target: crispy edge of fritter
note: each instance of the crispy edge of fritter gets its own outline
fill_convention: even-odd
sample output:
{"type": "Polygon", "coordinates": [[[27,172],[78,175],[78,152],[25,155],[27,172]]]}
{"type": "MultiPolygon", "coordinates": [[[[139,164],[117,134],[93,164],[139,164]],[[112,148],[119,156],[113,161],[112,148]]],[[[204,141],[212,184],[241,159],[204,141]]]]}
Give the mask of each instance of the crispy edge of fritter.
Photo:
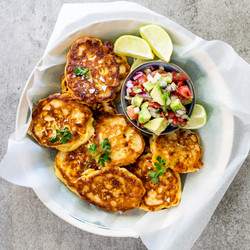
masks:
{"type": "MultiPolygon", "coordinates": [[[[132,161],[131,157],[127,157],[121,164],[120,162],[113,165],[112,166],[112,161],[105,164],[108,166],[111,166],[116,167],[125,166],[131,164],[133,164],[139,156],[143,153],[145,146],[145,142],[142,135],[138,129],[137,129],[132,125],[131,125],[124,114],[109,114],[107,113],[100,116],[96,119],[95,130],[95,141],[99,143],[98,136],[100,134],[99,129],[98,127],[100,126],[103,120],[111,118],[117,119],[115,118],[123,118],[126,122],[126,123],[129,128],[134,130],[139,136],[141,140],[142,146],[141,144],[141,149],[136,155],[132,161]]],[[[111,145],[111,147],[115,147],[113,146],[111,145]]],[[[129,144],[129,141],[128,142],[129,144]]],[[[112,152],[112,149],[111,150],[112,152]]]]}
{"type": "Polygon", "coordinates": [[[67,151],[72,151],[77,148],[81,145],[88,141],[90,137],[94,134],[94,129],[93,124],[94,120],[92,116],[92,112],[89,108],[88,106],[78,103],[69,95],[66,93],[63,94],[57,93],[49,96],[43,99],[40,99],[35,107],[32,112],[32,119],[29,126],[27,133],[31,136],[42,146],[50,147],[51,148],[66,152],[67,151]],[[48,144],[48,142],[46,143],[42,143],[40,139],[33,130],[34,130],[34,117],[39,110],[40,106],[43,106],[44,102],[49,101],[56,100],[65,101],[69,100],[74,102],[78,105],[83,105],[86,110],[90,112],[90,118],[86,124],[86,134],[88,134],[89,135],[85,138],[79,139],[81,140],[67,142],[66,144],[63,144],[59,142],[48,144]]]}
{"type": "Polygon", "coordinates": [[[119,66],[116,60],[115,59],[115,55],[113,52],[113,46],[112,42],[108,41],[104,42],[104,45],[101,40],[101,39],[89,37],[82,37],[84,38],[80,38],[73,42],[69,51],[67,54],[67,60],[64,73],[66,82],[67,84],[67,91],[69,95],[70,95],[79,102],[86,105],[91,106],[95,103],[98,102],[108,102],[114,100],[116,96],[115,89],[120,88],[121,84],[118,78],[119,76],[119,66]],[[110,95],[105,97],[100,97],[97,101],[96,99],[98,98],[90,97],[81,97],[81,93],[82,92],[71,89],[70,85],[68,84],[67,77],[67,69],[69,65],[71,54],[72,56],[73,50],[74,52],[73,47],[75,46],[83,40],[87,40],[96,41],[104,51],[108,54],[113,55],[113,62],[115,62],[117,67],[117,71],[118,73],[114,80],[117,79],[117,84],[112,86],[108,85],[105,85],[110,92],[110,95]]]}
{"type": "MultiPolygon", "coordinates": [[[[180,174],[177,172],[171,169],[167,169],[163,176],[162,175],[158,175],[159,181],[158,183],[153,183],[151,179],[148,175],[152,169],[153,170],[155,171],[157,170],[152,161],[152,153],[148,153],[143,155],[137,160],[137,162],[129,167],[128,170],[137,176],[141,180],[146,191],[140,202],[139,208],[144,210],[147,211],[152,212],[160,210],[171,207],[177,206],[180,202],[182,194],[181,187],[181,183],[180,174]],[[175,193],[175,197],[174,202],[172,204],[169,196],[169,194],[167,200],[165,197],[166,190],[163,195],[164,197],[163,199],[156,199],[159,200],[163,200],[163,203],[158,205],[149,205],[146,203],[147,195],[150,195],[149,192],[155,192],[159,195],[158,191],[163,189],[165,188],[166,189],[166,179],[164,182],[164,178],[168,178],[170,177],[165,177],[170,174],[170,173],[177,182],[177,189],[175,193]],[[150,162],[150,166],[145,166],[146,162],[150,162]],[[140,166],[141,162],[143,164],[141,168],[140,166]],[[147,168],[147,170],[145,173],[145,168],[147,168]]],[[[176,187],[176,183],[174,186],[176,187]]]]}
{"type": "MultiPolygon", "coordinates": [[[[178,161],[178,156],[177,158],[177,162],[172,166],[170,167],[175,171],[180,173],[184,173],[193,172],[200,169],[204,164],[201,160],[202,158],[203,150],[200,144],[200,140],[198,134],[192,131],[183,129],[182,130],[178,130],[171,133],[178,133],[183,132],[190,133],[190,135],[194,135],[196,138],[197,142],[196,142],[199,147],[200,151],[200,156],[198,160],[196,162],[195,166],[188,166],[184,168],[187,170],[183,170],[183,163],[178,161]]],[[[156,157],[159,155],[163,158],[165,159],[166,158],[163,154],[159,154],[156,147],[156,141],[159,136],[153,135],[150,139],[150,149],[153,155],[153,161],[156,161],[156,157]]],[[[173,162],[167,162],[167,164],[171,164],[173,162]]],[[[168,136],[168,134],[166,135],[160,135],[163,136],[168,136]]],[[[177,146],[179,144],[176,144],[176,148],[177,146]]]]}
{"type": "MultiPolygon", "coordinates": [[[[141,199],[145,193],[145,189],[140,179],[126,169],[117,167],[104,167],[99,170],[95,170],[89,169],[85,171],[81,179],[78,179],[76,189],[81,198],[98,207],[103,209],[107,211],[120,211],[125,212],[132,209],[136,208],[140,203],[141,199]],[[122,204],[117,203],[115,198],[110,199],[110,201],[107,201],[109,197],[105,196],[105,199],[101,200],[99,203],[88,197],[87,194],[88,193],[91,185],[91,193],[95,191],[94,195],[98,194],[99,199],[101,194],[96,186],[105,185],[105,188],[119,189],[120,182],[115,179],[115,177],[123,178],[124,182],[121,186],[126,189],[126,193],[122,195],[125,200],[129,198],[132,201],[122,204]],[[94,179],[99,176],[104,177],[102,176],[108,175],[109,180],[103,181],[99,184],[94,179]],[[117,205],[112,206],[105,203],[114,201],[117,205]]],[[[107,191],[109,196],[114,196],[114,191],[107,191]]],[[[122,198],[120,195],[117,199],[122,198]]],[[[102,193],[104,188],[101,188],[102,193]]]]}

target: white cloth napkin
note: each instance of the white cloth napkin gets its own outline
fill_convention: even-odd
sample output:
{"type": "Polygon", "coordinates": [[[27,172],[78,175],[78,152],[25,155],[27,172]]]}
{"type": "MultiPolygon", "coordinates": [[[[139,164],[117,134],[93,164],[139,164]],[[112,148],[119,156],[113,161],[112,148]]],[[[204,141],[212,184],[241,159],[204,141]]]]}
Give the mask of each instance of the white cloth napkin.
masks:
{"type": "Polygon", "coordinates": [[[135,3],[123,1],[123,2],[75,4],[64,4],[59,15],[53,32],[43,57],[32,74],[24,91],[18,112],[16,132],[12,134],[9,140],[8,150],[0,165],[0,176],[13,183],[34,188],[38,192],[45,194],[47,198],[42,201],[47,205],[53,200],[73,216],[111,228],[125,229],[127,236],[140,237],[149,250],[174,249],[190,249],[207,224],[219,202],[247,156],[250,148],[250,100],[247,95],[250,91],[250,67],[244,60],[240,58],[230,46],[220,41],[207,41],[203,40],[167,18],[135,3]],[[139,26],[149,23],[155,23],[160,25],[168,31],[174,43],[174,52],[171,60],[185,69],[193,81],[196,89],[197,101],[205,107],[208,115],[207,125],[198,131],[204,151],[203,159],[204,167],[199,171],[187,175],[184,186],[182,199],[179,206],[152,213],[133,211],[126,214],[107,213],[86,204],[64,187],[53,174],[53,167],[54,155],[52,151],[38,145],[26,134],[30,119],[30,111],[38,100],[56,92],[60,92],[60,80],[66,60],[66,54],[73,41],[82,36],[93,36],[106,40],[114,41],[119,36],[123,34],[132,34],[139,35],[139,26]]]}

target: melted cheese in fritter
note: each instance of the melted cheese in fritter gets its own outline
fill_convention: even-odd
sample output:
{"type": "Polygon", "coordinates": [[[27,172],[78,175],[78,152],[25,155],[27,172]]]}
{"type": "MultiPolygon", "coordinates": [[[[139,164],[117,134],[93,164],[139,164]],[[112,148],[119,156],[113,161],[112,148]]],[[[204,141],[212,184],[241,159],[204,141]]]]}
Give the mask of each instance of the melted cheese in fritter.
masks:
{"type": "Polygon", "coordinates": [[[75,100],[90,106],[97,102],[106,102],[115,99],[115,90],[113,89],[120,87],[119,76],[119,66],[115,59],[113,52],[113,44],[110,42],[105,42],[103,45],[100,39],[85,37],[86,38],[79,39],[73,43],[69,52],[67,55],[67,63],[65,69],[65,76],[67,84],[68,92],[75,100]],[[80,67],[90,71],[89,77],[79,76],[75,75],[74,69],[80,67]]]}
{"type": "Polygon", "coordinates": [[[106,162],[106,166],[124,166],[135,162],[137,158],[141,155],[145,147],[145,143],[141,134],[138,130],[127,121],[125,115],[119,114],[114,115],[110,114],[105,114],[98,117],[96,121],[95,130],[95,142],[102,142],[106,138],[108,138],[111,145],[111,155],[110,153],[111,160],[110,162],[106,162]]]}
{"type": "Polygon", "coordinates": [[[55,148],[61,151],[71,151],[77,148],[81,145],[87,142],[94,132],[93,123],[92,113],[90,109],[86,106],[78,103],[74,100],[67,94],[54,94],[44,99],[40,100],[35,108],[32,113],[32,120],[28,132],[39,144],[49,147],[55,148]],[[52,137],[56,137],[56,128],[60,131],[66,127],[72,134],[72,138],[64,144],[59,141],[54,143],[50,141],[52,137]]]}
{"type": "Polygon", "coordinates": [[[105,167],[98,170],[90,169],[84,172],[84,175],[76,182],[75,187],[79,195],[85,200],[95,205],[108,211],[122,211],[124,212],[136,208],[139,204],[141,199],[145,192],[144,188],[141,181],[134,175],[127,170],[123,168],[111,167],[105,167]]]}
{"type": "Polygon", "coordinates": [[[202,149],[199,142],[199,138],[197,134],[188,130],[178,130],[174,132],[164,135],[157,136],[153,135],[150,139],[150,148],[153,155],[153,161],[155,161],[158,155],[165,159],[166,159],[167,165],[173,163],[176,159],[177,161],[171,168],[176,171],[180,173],[185,173],[194,171],[200,168],[203,164],[201,160],[202,154],[202,149]]]}
{"type": "Polygon", "coordinates": [[[178,205],[180,201],[182,193],[181,190],[181,183],[179,173],[176,172],[169,168],[166,171],[163,176],[159,174],[159,182],[157,183],[152,182],[152,179],[148,176],[151,170],[157,171],[156,167],[152,164],[152,154],[148,153],[150,154],[143,155],[139,158],[134,166],[129,167],[129,170],[137,176],[142,181],[143,185],[146,190],[146,192],[141,201],[139,208],[148,211],[155,211],[174,206],[178,205]]]}

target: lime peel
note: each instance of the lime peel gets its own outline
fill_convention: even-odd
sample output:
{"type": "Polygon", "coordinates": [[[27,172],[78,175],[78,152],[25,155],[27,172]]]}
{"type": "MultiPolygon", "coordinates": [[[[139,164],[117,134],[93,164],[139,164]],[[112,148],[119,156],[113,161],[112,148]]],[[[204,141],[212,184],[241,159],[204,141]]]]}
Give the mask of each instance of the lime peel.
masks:
{"type": "Polygon", "coordinates": [[[202,105],[198,104],[195,104],[193,112],[190,118],[185,127],[182,128],[187,129],[197,129],[201,128],[206,125],[207,119],[207,115],[205,109],[202,105]]]}
{"type": "Polygon", "coordinates": [[[114,46],[114,52],[121,55],[135,57],[133,58],[148,59],[152,59],[155,57],[154,56],[148,43],[143,39],[139,37],[131,35],[125,35],[121,36],[115,41],[114,46]]]}
{"type": "Polygon", "coordinates": [[[169,62],[173,51],[173,45],[171,39],[169,35],[163,28],[158,25],[153,24],[150,24],[140,27],[140,34],[142,37],[144,39],[149,43],[155,55],[159,57],[161,59],[167,62],[169,62]]]}

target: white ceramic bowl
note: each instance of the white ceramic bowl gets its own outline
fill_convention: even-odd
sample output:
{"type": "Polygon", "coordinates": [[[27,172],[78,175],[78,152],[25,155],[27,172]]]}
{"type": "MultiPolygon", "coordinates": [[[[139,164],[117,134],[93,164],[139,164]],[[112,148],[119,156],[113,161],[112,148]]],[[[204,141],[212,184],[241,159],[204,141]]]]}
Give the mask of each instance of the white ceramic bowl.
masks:
{"type": "MultiPolygon", "coordinates": [[[[227,87],[217,70],[215,64],[206,53],[201,51],[197,56],[190,58],[180,59],[181,45],[185,50],[185,44],[189,39],[188,35],[178,33],[178,36],[174,37],[174,31],[169,32],[174,44],[178,44],[178,52],[174,52],[171,61],[184,69],[193,81],[196,91],[197,103],[203,104],[207,110],[208,114],[208,122],[206,126],[199,131],[204,151],[203,161],[206,167],[199,172],[199,178],[206,178],[209,174],[213,175],[214,171],[220,174],[224,169],[230,157],[233,137],[233,127],[234,125],[232,116],[226,113],[221,110],[214,112],[214,107],[202,102],[199,96],[208,81],[211,92],[215,93],[219,91],[212,81],[209,80],[211,69],[213,70],[213,76],[220,80],[220,86],[226,95],[227,91],[227,87]],[[217,147],[218,155],[211,158],[210,153],[210,146],[217,147]],[[213,145],[213,139],[210,135],[211,134],[220,138],[218,145],[213,145]],[[227,127],[227,136],[224,136],[224,128],[227,127]],[[190,64],[188,68],[184,67],[186,63],[190,64]],[[212,113],[214,119],[209,119],[212,113]],[[205,79],[204,83],[198,82],[205,79]],[[229,137],[228,131],[232,131],[229,137]],[[203,76],[200,80],[198,76],[203,76]],[[216,157],[216,162],[212,159],[216,157]],[[199,86],[203,83],[203,87],[199,86]]],[[[64,220],[79,228],[92,233],[108,236],[120,237],[139,236],[133,226],[144,216],[145,212],[137,209],[125,213],[111,212],[106,212],[91,205],[81,199],[55,177],[53,168],[54,156],[52,152],[50,159],[46,159],[43,164],[44,166],[40,170],[46,181],[43,187],[34,190],[39,198],[51,211],[64,220]]],[[[54,48],[54,54],[59,53],[62,59],[66,61],[66,53],[75,39],[86,35],[100,38],[104,40],[110,40],[114,42],[117,37],[124,34],[134,34],[138,35],[140,26],[154,21],[155,16],[147,14],[135,20],[128,17],[123,19],[94,23],[77,31],[65,40],[60,41],[54,48]]],[[[42,59],[35,68],[26,84],[19,103],[16,121],[16,131],[25,124],[30,116],[30,112],[28,102],[26,98],[27,93],[31,88],[37,78],[42,77],[44,82],[54,86],[53,88],[47,91],[41,87],[41,95],[33,96],[33,102],[48,95],[60,90],[60,77],[62,76],[64,64],[62,64],[57,67],[45,69],[40,69],[42,76],[37,76],[36,68],[42,65],[42,59]]],[[[183,196],[193,195],[184,189],[183,196]]],[[[170,213],[167,209],[164,213],[170,213]]],[[[165,24],[162,24],[163,29],[165,24]]],[[[188,181],[187,179],[185,185],[188,181]]]]}

